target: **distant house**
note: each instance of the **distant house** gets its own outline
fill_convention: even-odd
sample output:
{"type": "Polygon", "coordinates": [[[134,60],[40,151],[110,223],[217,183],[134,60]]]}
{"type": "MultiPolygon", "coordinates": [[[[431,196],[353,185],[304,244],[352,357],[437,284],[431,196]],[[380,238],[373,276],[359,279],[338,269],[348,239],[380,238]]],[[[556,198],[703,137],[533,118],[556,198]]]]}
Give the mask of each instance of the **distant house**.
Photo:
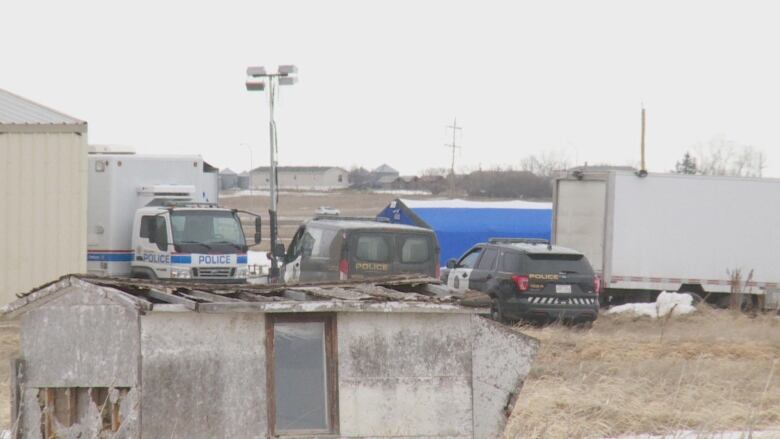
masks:
{"type": "Polygon", "coordinates": [[[220,190],[224,190],[236,188],[238,185],[238,175],[233,171],[228,168],[226,168],[219,173],[220,186],[220,190]]]}
{"type": "Polygon", "coordinates": [[[396,181],[399,177],[399,172],[393,168],[386,164],[382,164],[371,172],[372,180],[373,185],[378,186],[382,186],[389,185],[396,181]]]}
{"type": "MultiPolygon", "coordinates": [[[[281,166],[277,168],[277,179],[279,189],[298,190],[320,190],[343,189],[349,186],[348,172],[344,169],[339,167],[315,166],[281,166]]],[[[251,170],[251,184],[253,188],[268,188],[270,185],[270,167],[259,167],[251,170]]]]}
{"type": "Polygon", "coordinates": [[[250,175],[248,171],[245,171],[238,175],[237,184],[238,188],[241,189],[245,190],[250,188],[250,175]]]}

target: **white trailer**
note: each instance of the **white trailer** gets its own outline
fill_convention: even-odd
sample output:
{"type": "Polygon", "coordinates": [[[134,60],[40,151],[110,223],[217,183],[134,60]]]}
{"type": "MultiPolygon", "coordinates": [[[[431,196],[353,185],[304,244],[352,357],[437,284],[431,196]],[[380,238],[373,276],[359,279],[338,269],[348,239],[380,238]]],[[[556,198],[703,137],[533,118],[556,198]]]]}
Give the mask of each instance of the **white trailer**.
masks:
{"type": "MultiPolygon", "coordinates": [[[[175,156],[139,155],[126,151],[104,151],[90,153],[88,166],[87,265],[88,273],[105,276],[128,276],[150,278],[188,278],[213,281],[235,281],[245,279],[247,272],[247,245],[237,211],[216,207],[216,200],[210,199],[211,179],[203,175],[207,170],[201,157],[194,155],[175,156]]],[[[255,242],[259,242],[259,233],[255,234],[255,242]]],[[[259,231],[259,220],[255,226],[259,231]]]]}
{"type": "Polygon", "coordinates": [[[732,286],[731,273],[741,269],[744,291],[764,298],[764,308],[777,308],[780,298],[780,180],[671,174],[652,174],[642,177],[631,171],[597,171],[577,170],[555,180],[552,237],[555,244],[583,251],[602,278],[606,297],[617,298],[664,290],[695,292],[721,304],[727,304],[732,286]]]}

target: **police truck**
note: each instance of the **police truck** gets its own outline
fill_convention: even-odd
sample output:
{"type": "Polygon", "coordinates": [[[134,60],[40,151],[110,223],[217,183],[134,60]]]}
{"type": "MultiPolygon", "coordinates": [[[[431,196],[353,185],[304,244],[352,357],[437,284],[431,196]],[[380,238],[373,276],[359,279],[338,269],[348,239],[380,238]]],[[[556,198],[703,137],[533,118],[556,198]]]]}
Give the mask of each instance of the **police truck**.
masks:
{"type": "Polygon", "coordinates": [[[88,162],[88,214],[87,251],[88,273],[96,275],[160,279],[185,279],[214,282],[242,282],[247,278],[247,249],[260,241],[260,218],[248,212],[243,212],[255,217],[255,235],[251,243],[247,243],[237,210],[222,208],[217,205],[218,179],[216,168],[212,168],[198,155],[167,156],[135,154],[132,150],[91,146],[88,162]]]}

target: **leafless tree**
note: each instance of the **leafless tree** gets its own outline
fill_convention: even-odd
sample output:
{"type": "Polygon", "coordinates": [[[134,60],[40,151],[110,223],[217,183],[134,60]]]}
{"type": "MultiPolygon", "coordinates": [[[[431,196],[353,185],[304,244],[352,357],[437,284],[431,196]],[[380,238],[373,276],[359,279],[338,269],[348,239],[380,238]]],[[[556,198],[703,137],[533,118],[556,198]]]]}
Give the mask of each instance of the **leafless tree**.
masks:
{"type": "Polygon", "coordinates": [[[546,151],[539,155],[530,155],[521,160],[520,165],[520,170],[530,172],[538,176],[543,176],[548,177],[553,175],[556,171],[563,170],[569,167],[569,162],[565,154],[561,151],[546,151]]]}
{"type": "Polygon", "coordinates": [[[699,143],[694,149],[697,155],[696,161],[699,173],[706,175],[723,175],[749,177],[761,177],[766,166],[766,156],[764,152],[750,145],[741,145],[722,136],[714,138],[707,143],[699,143]]]}

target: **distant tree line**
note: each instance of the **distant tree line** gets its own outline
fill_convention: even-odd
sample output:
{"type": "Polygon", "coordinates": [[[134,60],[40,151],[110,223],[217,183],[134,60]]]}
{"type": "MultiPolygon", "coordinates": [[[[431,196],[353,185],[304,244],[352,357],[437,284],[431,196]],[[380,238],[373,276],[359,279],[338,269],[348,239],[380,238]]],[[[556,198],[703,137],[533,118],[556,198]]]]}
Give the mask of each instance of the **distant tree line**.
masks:
{"type": "Polygon", "coordinates": [[[762,177],[766,164],[766,156],[764,152],[750,145],[742,145],[722,137],[716,137],[706,143],[699,143],[692,148],[694,152],[686,151],[680,161],[676,162],[675,168],[673,172],[687,174],[751,177],[762,177]]]}

